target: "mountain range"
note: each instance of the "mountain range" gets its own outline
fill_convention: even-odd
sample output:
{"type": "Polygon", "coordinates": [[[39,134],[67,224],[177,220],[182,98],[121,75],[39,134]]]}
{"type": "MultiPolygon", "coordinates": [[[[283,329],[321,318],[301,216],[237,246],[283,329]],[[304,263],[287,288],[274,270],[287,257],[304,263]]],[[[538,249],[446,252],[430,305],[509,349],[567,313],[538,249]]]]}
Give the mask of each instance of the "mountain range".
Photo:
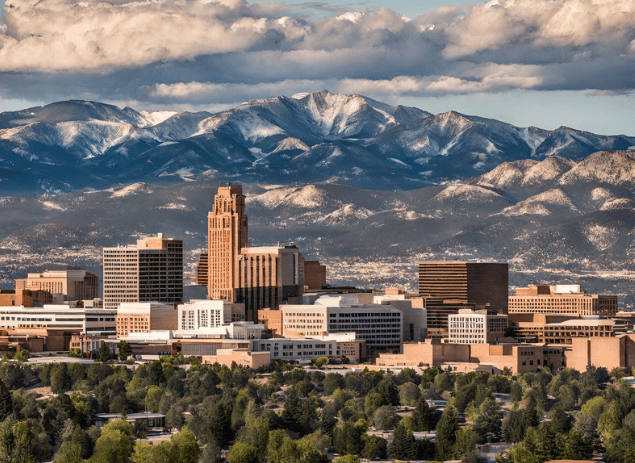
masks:
{"type": "MultiPolygon", "coordinates": [[[[328,265],[330,283],[382,287],[395,285],[417,290],[416,261],[434,259],[478,259],[510,262],[510,286],[520,286],[532,283],[577,283],[590,292],[619,294],[621,308],[635,308],[632,286],[635,279],[635,151],[599,151],[578,161],[560,157],[506,162],[470,180],[408,190],[372,190],[337,184],[281,185],[245,184],[250,246],[295,242],[307,258],[319,259],[328,265]]],[[[70,266],[88,269],[100,275],[101,247],[133,243],[138,237],[160,232],[183,240],[188,273],[192,276],[199,253],[204,249],[206,240],[206,217],[220,180],[206,175],[175,183],[157,184],[140,182],[99,190],[81,190],[63,194],[0,199],[0,284],[10,287],[13,279],[32,271],[70,266]]]]}
{"type": "Polygon", "coordinates": [[[317,258],[328,265],[331,284],[417,287],[416,261],[431,259],[475,259],[509,261],[511,286],[533,283],[580,283],[586,291],[618,294],[623,308],[635,308],[632,286],[635,279],[635,158],[634,137],[597,135],[564,127],[551,131],[535,128],[519,128],[503,122],[450,112],[434,115],[416,108],[384,104],[362,96],[337,95],[326,92],[252,101],[220,113],[149,113],[97,103],[70,101],[0,115],[0,286],[9,287],[28,272],[72,266],[100,274],[101,247],[133,243],[136,238],[160,232],[183,240],[188,273],[193,276],[196,261],[206,242],[206,217],[220,181],[242,182],[247,196],[250,246],[294,241],[307,258],[317,258]]]}
{"type": "Polygon", "coordinates": [[[604,136],[562,127],[550,131],[533,127],[521,128],[496,120],[464,115],[453,111],[435,115],[413,107],[393,106],[362,96],[333,94],[326,91],[253,101],[216,114],[207,112],[183,113],[162,112],[150,113],[95,102],[65,101],[19,111],[0,113],[0,196],[55,194],[86,188],[103,189],[139,182],[158,184],[176,183],[205,176],[228,181],[291,185],[334,183],[375,190],[408,190],[476,177],[493,169],[501,163],[530,159],[539,161],[553,156],[577,161],[599,150],[626,150],[635,144],[635,138],[623,135],[604,136]]]}

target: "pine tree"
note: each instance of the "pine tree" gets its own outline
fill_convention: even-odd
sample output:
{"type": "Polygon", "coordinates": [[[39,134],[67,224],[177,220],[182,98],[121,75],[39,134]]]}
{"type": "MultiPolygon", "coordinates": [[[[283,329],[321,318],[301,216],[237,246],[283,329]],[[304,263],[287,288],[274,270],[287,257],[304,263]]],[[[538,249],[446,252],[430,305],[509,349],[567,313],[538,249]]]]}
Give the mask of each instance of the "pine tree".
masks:
{"type": "Polygon", "coordinates": [[[434,416],[434,412],[429,406],[426,400],[422,397],[417,403],[416,407],[412,414],[412,418],[414,426],[414,431],[429,431],[433,426],[434,416]]]}
{"type": "Polygon", "coordinates": [[[12,399],[11,393],[3,381],[0,378],[0,422],[2,421],[13,412],[13,408],[12,399]]]}
{"type": "Polygon", "coordinates": [[[436,428],[436,435],[435,439],[436,451],[436,459],[441,460],[447,460],[452,459],[453,453],[453,448],[456,441],[456,434],[459,428],[458,421],[458,413],[456,409],[452,404],[448,403],[436,428]]]}
{"type": "Polygon", "coordinates": [[[415,459],[417,456],[417,449],[414,436],[406,427],[403,423],[398,423],[395,427],[393,433],[393,441],[390,446],[389,451],[389,456],[391,459],[406,460],[415,459]]]}

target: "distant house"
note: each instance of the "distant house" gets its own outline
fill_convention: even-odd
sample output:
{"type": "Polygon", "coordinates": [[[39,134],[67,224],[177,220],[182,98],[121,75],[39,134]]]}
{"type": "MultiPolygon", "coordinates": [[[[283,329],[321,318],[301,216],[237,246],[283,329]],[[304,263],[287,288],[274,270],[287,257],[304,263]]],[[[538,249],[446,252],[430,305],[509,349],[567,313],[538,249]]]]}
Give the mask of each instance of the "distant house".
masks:
{"type": "Polygon", "coordinates": [[[95,415],[95,425],[101,428],[110,420],[124,419],[131,424],[133,424],[137,421],[143,421],[148,429],[149,430],[156,431],[160,429],[162,432],[165,427],[165,415],[147,412],[143,412],[139,413],[132,413],[125,416],[119,413],[103,413],[95,415]]]}

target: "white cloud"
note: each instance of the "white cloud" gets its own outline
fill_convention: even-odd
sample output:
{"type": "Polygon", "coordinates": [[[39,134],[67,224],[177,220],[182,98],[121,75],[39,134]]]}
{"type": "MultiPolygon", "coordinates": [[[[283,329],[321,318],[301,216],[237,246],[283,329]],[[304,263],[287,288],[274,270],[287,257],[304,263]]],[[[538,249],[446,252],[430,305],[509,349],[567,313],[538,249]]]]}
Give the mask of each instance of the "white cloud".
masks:
{"type": "Polygon", "coordinates": [[[271,3],[248,3],[244,0],[189,1],[171,0],[101,2],[97,0],[11,0],[4,10],[4,26],[0,27],[0,94],[23,98],[36,93],[65,96],[92,94],[110,99],[158,102],[191,102],[197,98],[216,103],[328,88],[337,91],[383,95],[435,95],[499,92],[517,89],[542,90],[571,89],[618,93],[632,91],[635,68],[635,0],[494,0],[484,4],[442,8],[410,20],[386,8],[361,13],[338,11],[314,20],[290,15],[290,5],[271,3]]]}

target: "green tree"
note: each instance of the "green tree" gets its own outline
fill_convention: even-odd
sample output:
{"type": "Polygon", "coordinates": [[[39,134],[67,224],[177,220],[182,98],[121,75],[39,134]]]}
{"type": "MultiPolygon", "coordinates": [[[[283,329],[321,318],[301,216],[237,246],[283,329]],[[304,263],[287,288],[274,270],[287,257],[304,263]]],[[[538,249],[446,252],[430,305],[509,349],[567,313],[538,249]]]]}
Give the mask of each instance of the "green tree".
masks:
{"type": "Polygon", "coordinates": [[[603,411],[598,421],[597,428],[598,433],[603,441],[609,441],[613,435],[622,425],[622,417],[620,405],[616,401],[612,401],[603,411]]]}
{"type": "Polygon", "coordinates": [[[186,427],[183,427],[180,432],[173,435],[170,440],[172,445],[172,462],[177,463],[197,463],[201,452],[193,432],[186,427]]]}
{"type": "Polygon", "coordinates": [[[532,453],[528,450],[521,444],[517,444],[510,447],[504,460],[507,463],[541,463],[541,461],[532,453]]]}
{"type": "Polygon", "coordinates": [[[168,441],[163,441],[156,445],[150,442],[140,441],[136,441],[134,445],[134,451],[131,457],[132,462],[137,463],[176,463],[174,449],[172,443],[168,441]]]}
{"type": "Polygon", "coordinates": [[[55,459],[55,463],[83,463],[83,450],[81,445],[70,441],[63,442],[58,451],[55,459]]]}
{"type": "Polygon", "coordinates": [[[435,444],[436,448],[436,459],[441,460],[447,460],[452,458],[454,445],[456,441],[456,434],[459,428],[458,421],[458,413],[455,407],[449,402],[446,407],[437,425],[436,430],[435,444]]]}
{"type": "Polygon", "coordinates": [[[493,441],[497,441],[500,439],[502,432],[502,415],[500,407],[496,401],[490,398],[488,398],[480,405],[477,417],[474,423],[474,433],[475,431],[479,443],[483,443],[487,442],[489,436],[493,441]]]}
{"type": "Polygon", "coordinates": [[[120,360],[123,361],[127,359],[127,358],[133,354],[132,349],[130,345],[127,341],[120,341],[118,345],[118,355],[120,360]]]}
{"type": "Polygon", "coordinates": [[[617,430],[610,441],[605,443],[605,447],[606,451],[602,459],[607,463],[632,463],[635,459],[635,431],[630,427],[624,427],[619,430],[617,430]]]}
{"type": "Polygon", "coordinates": [[[227,456],[228,463],[256,463],[258,460],[258,453],[256,447],[252,445],[242,442],[236,442],[231,448],[227,456]]]}
{"type": "Polygon", "coordinates": [[[562,458],[569,460],[579,460],[588,459],[591,454],[591,447],[582,437],[582,436],[572,429],[567,435],[564,447],[562,450],[562,458]]]}
{"type": "Polygon", "coordinates": [[[470,428],[464,427],[460,427],[456,434],[456,440],[453,449],[453,455],[457,458],[463,458],[472,452],[475,448],[477,441],[477,435],[470,428]]]}
{"type": "Polygon", "coordinates": [[[30,354],[29,350],[23,349],[19,351],[14,355],[14,360],[16,360],[20,362],[25,362],[29,360],[30,354]]]}
{"type": "Polygon", "coordinates": [[[121,419],[108,422],[104,427],[100,437],[96,441],[94,453],[90,460],[90,463],[128,463],[133,449],[132,433],[133,431],[132,426],[124,420],[121,419]]]}
{"type": "Polygon", "coordinates": [[[412,419],[414,427],[414,431],[428,431],[434,428],[436,423],[434,410],[430,408],[425,398],[422,397],[417,403],[416,407],[412,414],[412,419]]]}
{"type": "Polygon", "coordinates": [[[362,452],[363,457],[369,460],[374,460],[385,459],[388,455],[388,450],[387,441],[380,437],[372,435],[365,435],[363,441],[364,439],[364,446],[362,452]]]}
{"type": "Polygon", "coordinates": [[[62,362],[55,365],[51,373],[51,391],[57,394],[61,394],[71,389],[72,385],[67,363],[62,362]]]}
{"type": "Polygon", "coordinates": [[[407,382],[398,387],[399,393],[399,400],[401,405],[406,406],[416,406],[421,397],[421,391],[413,382],[407,382]]]}
{"type": "Polygon", "coordinates": [[[391,430],[395,425],[399,419],[398,415],[394,412],[392,406],[385,405],[378,408],[374,415],[374,423],[376,428],[380,430],[391,430]]]}
{"type": "Polygon", "coordinates": [[[324,395],[331,396],[335,390],[344,388],[345,384],[344,379],[339,373],[328,373],[325,378],[323,382],[324,395]]]}
{"type": "Polygon", "coordinates": [[[105,362],[111,359],[111,353],[109,348],[105,342],[102,342],[102,343],[99,349],[99,359],[101,362],[105,362]]]}
{"type": "Polygon", "coordinates": [[[519,402],[522,398],[523,393],[523,389],[521,385],[516,381],[513,381],[510,387],[510,397],[513,403],[519,402]]]}
{"type": "Polygon", "coordinates": [[[389,457],[392,459],[407,460],[415,459],[417,456],[417,449],[414,436],[401,422],[395,428],[393,434],[393,441],[389,448],[389,457]]]}
{"type": "Polygon", "coordinates": [[[11,393],[3,381],[0,378],[0,422],[5,420],[13,411],[13,406],[12,397],[11,393]]]}
{"type": "Polygon", "coordinates": [[[350,455],[345,455],[338,458],[334,460],[334,463],[360,463],[360,461],[356,456],[352,455],[348,454],[350,455]]]}
{"type": "Polygon", "coordinates": [[[28,463],[35,462],[34,447],[34,437],[27,421],[18,421],[13,428],[13,436],[14,446],[12,454],[12,462],[21,463],[28,463]]]}

